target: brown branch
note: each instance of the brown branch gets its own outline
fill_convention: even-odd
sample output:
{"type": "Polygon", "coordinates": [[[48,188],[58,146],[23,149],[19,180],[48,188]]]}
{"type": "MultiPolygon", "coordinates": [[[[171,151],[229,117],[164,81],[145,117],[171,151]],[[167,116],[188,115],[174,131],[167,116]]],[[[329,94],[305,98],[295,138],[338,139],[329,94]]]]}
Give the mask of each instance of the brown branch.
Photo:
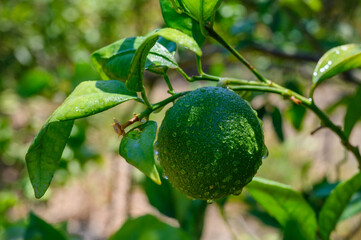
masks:
{"type": "Polygon", "coordinates": [[[135,116],[131,119],[126,122],[127,123],[121,124],[115,119],[117,118],[113,118],[114,123],[112,125],[114,129],[114,130],[118,135],[118,136],[122,135],[124,137],[126,133],[125,132],[125,128],[126,128],[134,123],[141,120],[139,118],[136,114],[134,114],[135,116]]]}

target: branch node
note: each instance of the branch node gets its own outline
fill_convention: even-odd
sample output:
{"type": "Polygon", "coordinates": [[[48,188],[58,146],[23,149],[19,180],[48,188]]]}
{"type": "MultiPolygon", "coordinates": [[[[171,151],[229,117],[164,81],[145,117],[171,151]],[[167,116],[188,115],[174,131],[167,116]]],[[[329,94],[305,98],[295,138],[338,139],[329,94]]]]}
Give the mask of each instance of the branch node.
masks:
{"type": "Polygon", "coordinates": [[[319,131],[320,130],[324,128],[324,126],[320,125],[322,126],[320,126],[311,132],[311,135],[313,135],[319,131]]]}

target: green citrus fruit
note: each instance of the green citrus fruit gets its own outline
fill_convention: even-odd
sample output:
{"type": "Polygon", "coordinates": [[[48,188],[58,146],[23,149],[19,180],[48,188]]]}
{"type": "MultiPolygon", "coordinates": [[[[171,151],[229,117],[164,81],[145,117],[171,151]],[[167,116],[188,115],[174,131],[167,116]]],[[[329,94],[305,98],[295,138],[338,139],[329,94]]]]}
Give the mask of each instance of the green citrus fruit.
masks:
{"type": "Polygon", "coordinates": [[[170,182],[178,189],[190,197],[207,200],[218,199],[231,194],[239,194],[244,186],[252,180],[262,162],[262,157],[265,150],[262,124],[255,112],[248,103],[231,90],[218,87],[204,87],[196,90],[179,99],[167,112],[159,131],[158,140],[158,148],[160,164],[170,182]]]}

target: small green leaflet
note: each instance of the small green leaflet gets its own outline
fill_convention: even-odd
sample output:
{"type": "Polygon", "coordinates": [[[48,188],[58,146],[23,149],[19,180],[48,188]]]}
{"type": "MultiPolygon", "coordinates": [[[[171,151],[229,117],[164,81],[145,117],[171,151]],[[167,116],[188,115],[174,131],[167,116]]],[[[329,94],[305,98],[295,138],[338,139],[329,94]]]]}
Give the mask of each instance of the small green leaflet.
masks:
{"type": "Polygon", "coordinates": [[[108,240],[131,240],[129,239],[138,240],[165,240],[169,239],[176,240],[190,240],[194,239],[181,229],[171,226],[161,221],[157,218],[151,215],[147,215],[132,219],[128,219],[122,227],[113,235],[108,240]]]}
{"type": "Polygon", "coordinates": [[[160,0],[161,9],[163,17],[164,20],[168,27],[173,28],[179,30],[183,32],[189,36],[195,39],[195,40],[199,46],[202,46],[205,40],[205,36],[202,34],[199,23],[195,20],[193,19],[185,13],[178,13],[173,7],[171,1],[167,0],[160,0]]]}
{"type": "Polygon", "coordinates": [[[155,164],[154,153],[154,149],[153,145],[155,140],[157,128],[156,122],[152,121],[147,121],[147,122],[130,130],[123,138],[120,145],[119,150],[119,154],[130,164],[134,166],[142,172],[156,183],[160,185],[161,181],[155,164]]]}
{"type": "Polygon", "coordinates": [[[313,73],[313,88],[316,88],[316,86],[326,79],[330,78],[342,72],[361,67],[361,44],[348,44],[337,47],[333,48],[324,54],[317,64],[315,69],[313,73]]]}
{"type": "Polygon", "coordinates": [[[154,45],[157,41],[159,37],[163,37],[163,38],[176,43],[194,52],[201,57],[202,53],[200,48],[194,39],[183,33],[175,29],[168,28],[164,28],[153,32],[148,35],[138,48],[135,53],[132,60],[130,68],[128,77],[126,83],[127,88],[132,91],[138,92],[143,91],[144,87],[143,82],[143,78],[145,67],[145,63],[148,55],[150,51],[154,45]]]}
{"type": "Polygon", "coordinates": [[[312,240],[316,239],[317,222],[315,213],[302,196],[301,194],[295,191],[289,186],[276,182],[259,178],[254,178],[252,182],[247,185],[247,189],[251,196],[271,215],[277,219],[277,220],[284,229],[285,237],[292,235],[294,240],[312,240]]]}
{"type": "Polygon", "coordinates": [[[354,176],[346,181],[339,184],[331,193],[328,197],[325,203],[320,212],[318,221],[319,225],[319,231],[321,239],[325,240],[329,239],[330,234],[335,227],[339,220],[343,212],[349,203],[351,198],[353,194],[361,188],[361,173],[359,173],[354,176]]]}
{"type": "MultiPolygon", "coordinates": [[[[128,38],[122,39],[98,50],[92,54],[91,58],[94,66],[103,79],[116,79],[125,82],[127,79],[131,65],[132,60],[136,51],[146,38],[144,37],[132,37],[128,38]]],[[[171,48],[170,51],[160,43],[156,43],[150,50],[145,63],[145,69],[162,75],[166,72],[168,68],[175,69],[179,67],[174,57],[174,53],[171,48]]]]}
{"type": "Polygon", "coordinates": [[[355,95],[352,98],[350,102],[347,107],[347,110],[344,121],[344,131],[346,136],[349,137],[353,128],[357,122],[357,121],[361,119],[361,85],[360,85],[357,90],[355,95]]]}
{"type": "Polygon", "coordinates": [[[72,129],[74,121],[72,120],[95,114],[106,110],[126,101],[133,100],[141,101],[135,93],[127,90],[124,83],[116,80],[111,80],[107,81],[86,81],[79,84],[76,88],[63,103],[51,116],[44,125],[29,148],[25,158],[26,160],[29,176],[34,189],[36,198],[41,198],[45,193],[49,186],[55,172],[72,129]]]}

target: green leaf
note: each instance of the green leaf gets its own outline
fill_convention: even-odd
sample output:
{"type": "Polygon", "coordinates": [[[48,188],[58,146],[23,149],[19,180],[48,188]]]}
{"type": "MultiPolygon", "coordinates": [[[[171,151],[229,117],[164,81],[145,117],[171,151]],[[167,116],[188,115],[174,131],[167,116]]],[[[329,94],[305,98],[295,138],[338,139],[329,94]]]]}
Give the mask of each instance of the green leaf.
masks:
{"type": "Polygon", "coordinates": [[[108,239],[111,240],[127,239],[142,240],[170,240],[168,239],[177,240],[192,240],[192,238],[180,229],[171,226],[159,220],[155,217],[151,215],[146,215],[141,217],[134,219],[127,220],[123,226],[113,235],[108,239]]]}
{"type": "Polygon", "coordinates": [[[49,240],[47,239],[56,240],[63,240],[67,239],[62,233],[49,224],[32,213],[31,212],[29,217],[30,221],[30,222],[26,230],[24,238],[26,240],[49,240]]]}
{"type": "Polygon", "coordinates": [[[282,116],[280,111],[279,109],[275,107],[271,115],[272,116],[272,120],[273,126],[279,140],[282,142],[284,141],[283,126],[282,116]]]}
{"type": "Polygon", "coordinates": [[[340,221],[342,221],[354,216],[355,215],[361,212],[361,192],[360,191],[356,193],[355,193],[351,199],[351,201],[343,212],[339,220],[340,221]]]}
{"type": "Polygon", "coordinates": [[[337,74],[353,69],[361,67],[361,44],[349,44],[333,48],[324,54],[318,62],[313,74],[313,88],[314,88],[323,81],[336,75],[337,74]]]}
{"type": "Polygon", "coordinates": [[[138,98],[136,93],[127,90],[125,84],[119,81],[115,80],[110,80],[106,81],[85,81],[79,84],[63,103],[54,113],[52,117],[52,120],[62,121],[81,118],[96,114],[111,108],[124,102],[131,100],[135,100],[141,102],[142,100],[138,98]]]}
{"type": "Polygon", "coordinates": [[[202,52],[195,40],[187,35],[175,29],[165,28],[158,31],[155,31],[149,34],[136,51],[132,60],[130,68],[128,77],[126,83],[127,88],[132,91],[140,92],[144,89],[143,78],[146,60],[151,48],[152,48],[157,41],[160,36],[166,39],[174,42],[194,52],[201,57],[202,52]]]}
{"type": "Polygon", "coordinates": [[[224,0],[180,0],[188,14],[199,21],[203,21],[206,20],[212,16],[218,8],[222,2],[224,0]]]}
{"type": "Polygon", "coordinates": [[[157,128],[156,122],[152,121],[147,122],[134,128],[127,133],[123,138],[121,142],[119,150],[119,154],[130,164],[134,166],[142,172],[156,183],[161,185],[161,181],[155,164],[154,153],[154,149],[153,144],[155,140],[157,128]]]}
{"type": "MultiPolygon", "coordinates": [[[[125,82],[127,79],[131,65],[132,60],[136,51],[146,38],[144,37],[132,37],[128,38],[122,39],[98,50],[92,54],[91,58],[94,66],[103,79],[116,79],[125,82]]],[[[150,71],[163,74],[168,68],[175,69],[179,67],[174,57],[173,46],[169,45],[171,48],[169,53],[167,48],[160,43],[156,43],[150,50],[146,60],[145,68],[150,71]]]]}
{"type": "Polygon", "coordinates": [[[71,132],[74,122],[73,120],[65,121],[53,121],[53,116],[51,116],[46,123],[45,123],[29,148],[25,157],[30,180],[34,189],[36,199],[37,198],[41,198],[45,193],[49,186],[62,155],[64,149],[71,132]]]}
{"type": "Polygon", "coordinates": [[[337,222],[339,221],[340,217],[347,205],[348,205],[353,194],[361,188],[361,173],[359,173],[354,176],[348,180],[339,184],[331,193],[327,199],[319,214],[319,220],[318,218],[319,228],[319,232],[322,239],[328,239],[332,231],[336,226],[337,222]]]}
{"type": "Polygon", "coordinates": [[[292,239],[312,240],[316,238],[317,223],[315,214],[311,207],[307,203],[300,193],[295,191],[289,186],[269,180],[258,178],[254,178],[252,182],[247,185],[247,190],[256,201],[271,215],[277,219],[277,220],[284,229],[285,233],[284,237],[291,236],[296,237],[292,239]],[[293,235],[296,231],[299,235],[293,235]],[[288,228],[292,226],[292,230],[288,228]]]}
{"type": "MultiPolygon", "coordinates": [[[[173,193],[174,189],[169,182],[163,178],[161,178],[161,185],[158,185],[148,178],[145,178],[143,185],[144,190],[148,198],[149,203],[154,207],[160,212],[165,215],[171,218],[176,218],[176,208],[177,200],[174,195],[173,193]]],[[[158,170],[161,175],[161,169],[158,169],[158,170]]]]}
{"type": "Polygon", "coordinates": [[[160,2],[163,18],[168,27],[173,28],[179,30],[183,32],[189,36],[195,39],[199,46],[202,46],[205,40],[205,36],[202,34],[199,23],[186,14],[184,13],[178,13],[173,7],[171,1],[167,0],[160,0],[160,2]]]}
{"type": "MultiPolygon", "coordinates": [[[[360,85],[357,90],[356,94],[353,97],[349,103],[347,107],[347,110],[344,121],[344,131],[346,136],[349,137],[353,128],[357,122],[357,121],[361,119],[361,85],[360,85]]],[[[361,62],[361,57],[360,60],[361,62]]]]}
{"type": "Polygon", "coordinates": [[[133,100],[141,101],[136,94],[127,90],[124,83],[114,80],[107,81],[86,81],[79,84],[76,88],[56,111],[51,116],[44,125],[34,140],[25,157],[31,182],[35,191],[35,195],[38,199],[43,196],[49,186],[53,176],[58,166],[59,161],[68,139],[75,119],[84,117],[104,111],[126,101],[133,100]]]}
{"type": "Polygon", "coordinates": [[[171,185],[166,179],[162,178],[162,184],[158,185],[156,184],[148,178],[146,178],[143,185],[145,191],[148,198],[150,204],[156,208],[163,214],[169,217],[177,219],[182,229],[192,236],[196,236],[194,237],[199,240],[203,230],[205,213],[207,205],[206,201],[196,200],[192,200],[186,197],[185,195],[174,188],[171,185]]]}
{"type": "Polygon", "coordinates": [[[300,105],[293,103],[292,102],[292,106],[287,110],[287,115],[289,118],[294,128],[299,131],[302,129],[302,124],[304,119],[306,115],[306,108],[301,105],[300,105]]]}

